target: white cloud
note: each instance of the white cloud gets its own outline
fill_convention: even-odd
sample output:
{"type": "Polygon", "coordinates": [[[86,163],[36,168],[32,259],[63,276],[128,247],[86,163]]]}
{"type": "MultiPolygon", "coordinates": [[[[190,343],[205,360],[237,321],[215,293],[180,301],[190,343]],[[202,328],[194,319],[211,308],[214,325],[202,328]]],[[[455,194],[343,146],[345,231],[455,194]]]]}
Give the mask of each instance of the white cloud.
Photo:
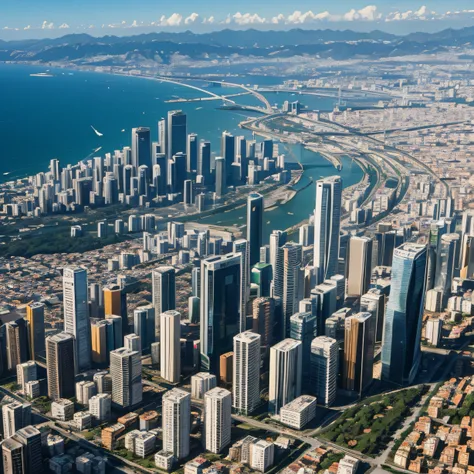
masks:
{"type": "Polygon", "coordinates": [[[261,24],[266,23],[266,19],[261,17],[257,14],[252,14],[248,13],[242,14],[238,12],[232,16],[233,21],[238,25],[239,25],[261,24]]]}
{"type": "Polygon", "coordinates": [[[273,24],[277,24],[281,23],[285,21],[285,16],[281,13],[276,16],[272,17],[271,22],[273,24]]]}
{"type": "Polygon", "coordinates": [[[370,5],[358,10],[352,9],[348,12],[343,15],[343,20],[348,21],[375,21],[381,18],[381,15],[377,13],[377,7],[374,5],[370,5]]]}
{"type": "Polygon", "coordinates": [[[44,29],[50,29],[48,30],[54,29],[54,24],[51,22],[44,21],[41,28],[44,29]]]}
{"type": "Polygon", "coordinates": [[[30,30],[32,28],[31,25],[27,25],[27,26],[22,29],[24,30],[30,30]]]}
{"type": "Polygon", "coordinates": [[[202,22],[204,24],[213,24],[215,20],[214,16],[209,16],[211,17],[204,18],[202,22]]]}
{"type": "Polygon", "coordinates": [[[187,17],[184,22],[185,22],[186,25],[191,24],[192,24],[198,20],[199,16],[199,14],[195,13],[193,13],[187,17]]]}
{"type": "Polygon", "coordinates": [[[183,20],[183,16],[181,14],[177,13],[174,13],[168,17],[167,19],[165,15],[162,15],[158,23],[159,26],[179,26],[183,20]]]}
{"type": "MultiPolygon", "coordinates": [[[[440,19],[446,16],[451,15],[451,12],[447,12],[444,14],[439,15],[434,11],[430,11],[426,6],[422,6],[417,10],[409,10],[402,12],[398,11],[390,13],[386,16],[385,20],[386,22],[395,21],[402,21],[425,20],[433,20],[440,19]]],[[[464,14],[466,12],[455,12],[458,13],[464,14]]]]}
{"type": "Polygon", "coordinates": [[[60,25],[59,28],[60,29],[68,29],[70,28],[68,24],[64,23],[60,25]]]}
{"type": "Polygon", "coordinates": [[[17,31],[20,29],[11,27],[8,26],[6,26],[2,28],[3,30],[8,31],[17,31]]]}

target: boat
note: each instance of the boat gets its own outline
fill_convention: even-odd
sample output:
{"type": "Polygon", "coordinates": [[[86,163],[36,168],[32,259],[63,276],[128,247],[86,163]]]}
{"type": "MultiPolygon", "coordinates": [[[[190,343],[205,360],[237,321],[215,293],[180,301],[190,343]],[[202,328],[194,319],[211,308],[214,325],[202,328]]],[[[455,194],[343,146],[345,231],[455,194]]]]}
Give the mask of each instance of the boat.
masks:
{"type": "Polygon", "coordinates": [[[270,221],[267,221],[267,224],[270,224],[270,221]]]}
{"type": "Polygon", "coordinates": [[[29,75],[31,76],[29,77],[53,77],[53,75],[48,73],[34,73],[29,75]]]}
{"type": "Polygon", "coordinates": [[[122,129],[121,131],[122,133],[125,132],[125,129],[122,129]]]}
{"type": "Polygon", "coordinates": [[[194,110],[200,110],[204,107],[198,107],[194,110]]]}
{"type": "Polygon", "coordinates": [[[92,130],[96,133],[97,136],[102,137],[103,135],[104,134],[100,132],[95,128],[91,125],[92,130]]]}
{"type": "Polygon", "coordinates": [[[294,213],[290,212],[286,213],[289,215],[294,215],[294,213]]]}
{"type": "Polygon", "coordinates": [[[2,174],[4,175],[2,176],[7,176],[12,173],[10,172],[6,172],[2,174]]]}

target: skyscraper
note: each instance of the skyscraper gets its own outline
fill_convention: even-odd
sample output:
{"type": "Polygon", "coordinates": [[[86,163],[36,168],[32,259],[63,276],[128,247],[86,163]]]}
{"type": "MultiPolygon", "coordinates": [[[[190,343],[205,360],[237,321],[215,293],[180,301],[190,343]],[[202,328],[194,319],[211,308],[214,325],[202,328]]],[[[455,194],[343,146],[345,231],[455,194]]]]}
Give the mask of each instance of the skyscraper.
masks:
{"type": "Polygon", "coordinates": [[[211,145],[209,141],[201,141],[199,145],[199,151],[197,169],[197,174],[203,176],[204,180],[204,184],[207,185],[211,184],[212,179],[211,174],[211,145]]]}
{"type": "Polygon", "coordinates": [[[241,254],[241,280],[240,284],[241,300],[239,333],[246,330],[247,303],[249,299],[250,291],[250,276],[249,253],[249,242],[244,239],[239,239],[233,242],[233,250],[234,254],[241,254]]]}
{"type": "Polygon", "coordinates": [[[122,408],[130,408],[138,404],[142,401],[142,366],[140,352],[130,350],[125,348],[121,348],[110,352],[110,373],[112,377],[112,402],[122,408]]]}
{"type": "Polygon", "coordinates": [[[162,400],[163,436],[163,450],[172,453],[177,460],[188,457],[190,449],[190,433],[191,411],[191,397],[189,393],[181,389],[175,388],[165,393],[162,400]]]}
{"type": "Polygon", "coordinates": [[[167,156],[169,161],[178,153],[186,153],[187,125],[187,116],[180,110],[168,111],[168,124],[167,122],[168,131],[167,156]]]}
{"type": "Polygon", "coordinates": [[[277,297],[281,298],[283,314],[283,337],[288,337],[290,329],[290,317],[298,311],[300,295],[298,284],[300,280],[300,276],[302,260],[302,249],[300,245],[293,243],[287,243],[277,249],[276,262],[275,266],[273,294],[277,297]]]}
{"type": "Polygon", "coordinates": [[[166,142],[166,119],[162,118],[162,119],[158,121],[158,143],[160,147],[160,153],[167,153],[166,142]]]}
{"type": "Polygon", "coordinates": [[[219,378],[219,358],[221,354],[232,350],[233,338],[239,331],[240,320],[241,272],[241,255],[231,253],[226,255],[207,258],[201,262],[201,322],[200,327],[201,357],[201,369],[215,373],[219,378]]]}
{"type": "Polygon", "coordinates": [[[349,242],[348,249],[346,270],[347,286],[347,297],[352,298],[359,297],[366,293],[370,285],[372,254],[372,239],[365,237],[360,237],[352,236],[349,242]]]}
{"type": "Polygon", "coordinates": [[[313,264],[317,269],[317,279],[318,283],[338,273],[337,272],[339,253],[339,241],[342,193],[342,179],[338,176],[333,176],[316,181],[316,197],[314,227],[314,253],[313,264]]]}
{"type": "Polygon", "coordinates": [[[271,346],[273,342],[275,327],[275,299],[268,297],[258,297],[253,302],[253,331],[261,336],[261,345],[267,347],[271,346]]]}
{"type": "Polygon", "coordinates": [[[293,339],[288,338],[278,343],[270,349],[269,411],[275,414],[279,414],[281,407],[285,405],[301,395],[302,371],[302,343],[293,339]]]}
{"type": "Polygon", "coordinates": [[[260,251],[263,241],[263,226],[264,204],[264,199],[262,195],[257,193],[252,193],[248,195],[247,206],[247,238],[250,248],[250,265],[254,265],[260,261],[260,251]]]}
{"type": "Polygon", "coordinates": [[[180,332],[181,328],[180,324],[181,316],[178,311],[170,310],[160,314],[160,324],[161,328],[160,347],[160,357],[161,377],[166,380],[172,383],[179,383],[181,374],[181,359],[180,332]]]}
{"type": "Polygon", "coordinates": [[[227,191],[226,176],[226,163],[223,157],[215,157],[215,183],[216,197],[221,198],[225,195],[227,191]]]}
{"type": "Polygon", "coordinates": [[[233,406],[237,412],[246,415],[250,414],[256,409],[260,402],[260,391],[259,387],[260,373],[260,349],[261,335],[249,331],[246,331],[235,336],[233,340],[234,357],[233,358],[233,406]]]}
{"type": "Polygon", "coordinates": [[[23,404],[17,401],[13,401],[2,406],[3,434],[4,439],[7,439],[13,436],[19,430],[31,424],[31,405],[26,403],[23,404]]]}
{"type": "Polygon", "coordinates": [[[361,396],[373,381],[373,369],[375,342],[375,317],[370,313],[366,312],[353,315],[345,319],[344,356],[342,387],[346,390],[357,392],[361,396]]]}
{"type": "Polygon", "coordinates": [[[48,389],[48,396],[53,400],[61,398],[69,398],[75,396],[75,351],[74,346],[75,342],[72,335],[65,333],[60,333],[46,339],[46,356],[48,389]]]}
{"type": "Polygon", "coordinates": [[[186,158],[187,156],[186,171],[190,173],[197,170],[198,144],[198,138],[197,134],[192,133],[187,136],[187,141],[186,158]]]}
{"type": "Polygon", "coordinates": [[[43,474],[42,440],[41,433],[35,426],[26,426],[16,432],[14,439],[23,445],[24,474],[43,474]]]}
{"type": "Polygon", "coordinates": [[[434,287],[442,290],[443,294],[442,304],[444,309],[446,307],[448,299],[451,295],[451,286],[456,266],[456,257],[459,252],[459,235],[456,233],[452,233],[442,235],[438,246],[436,266],[435,282],[434,287]]]}
{"type": "Polygon", "coordinates": [[[122,319],[122,330],[124,334],[128,333],[128,325],[127,302],[127,297],[126,293],[122,290],[120,286],[116,285],[104,287],[103,292],[104,310],[106,318],[111,315],[120,316],[122,319]]]}
{"type": "Polygon", "coordinates": [[[78,371],[88,370],[91,364],[91,345],[88,294],[87,271],[83,268],[75,267],[73,268],[65,268],[63,275],[64,326],[64,332],[68,333],[74,336],[75,340],[76,360],[76,367],[78,371]]]}
{"type": "Polygon", "coordinates": [[[152,270],[152,295],[156,318],[155,335],[159,338],[160,330],[160,326],[159,315],[170,310],[174,310],[176,306],[175,299],[176,295],[175,278],[175,269],[171,266],[162,266],[152,270]]]}
{"type": "Polygon", "coordinates": [[[232,400],[231,393],[224,388],[216,387],[207,392],[204,396],[205,426],[204,430],[205,440],[205,446],[206,450],[216,454],[221,452],[231,441],[231,429],[232,421],[231,416],[232,400]]]}
{"type": "Polygon", "coordinates": [[[225,161],[225,165],[224,169],[226,170],[224,181],[225,183],[230,184],[230,180],[232,165],[235,159],[235,137],[230,133],[225,130],[222,134],[221,143],[221,155],[225,161]]]}
{"type": "Polygon", "coordinates": [[[316,315],[309,312],[299,312],[290,317],[290,337],[302,343],[302,372],[304,381],[308,381],[308,377],[310,372],[310,366],[311,344],[316,335],[316,315]]]}
{"type": "Polygon", "coordinates": [[[134,333],[141,337],[141,347],[142,351],[149,351],[152,343],[155,342],[155,321],[156,317],[155,312],[153,305],[148,305],[144,306],[140,306],[134,310],[134,333]]]}
{"type": "MultiPolygon", "coordinates": [[[[107,340],[107,325],[106,321],[101,321],[93,322],[91,325],[91,334],[92,356],[92,362],[100,366],[105,365],[107,362],[108,347],[107,340]]],[[[115,346],[113,346],[108,350],[113,350],[115,346]]]]}
{"type": "Polygon", "coordinates": [[[26,306],[26,317],[29,327],[29,335],[30,355],[31,359],[36,360],[40,357],[45,357],[45,338],[44,315],[44,304],[40,303],[32,303],[26,306]]]}
{"type": "Polygon", "coordinates": [[[141,165],[146,165],[150,170],[152,165],[151,158],[151,144],[150,129],[146,127],[141,127],[137,128],[132,128],[132,164],[136,171],[141,165]]]}
{"type": "Polygon", "coordinates": [[[460,270],[460,277],[464,279],[474,279],[474,236],[465,235],[462,244],[462,248],[460,253],[461,257],[460,270]]]}
{"type": "Polygon", "coordinates": [[[412,382],[417,372],[421,357],[420,343],[424,302],[426,266],[427,262],[427,251],[425,246],[411,243],[405,243],[394,251],[392,270],[391,292],[386,312],[385,325],[381,359],[382,363],[382,378],[398,385],[404,385],[412,382]]]}
{"type": "Polygon", "coordinates": [[[314,395],[317,397],[318,403],[329,406],[334,402],[336,396],[338,369],[338,354],[339,346],[337,341],[331,337],[323,336],[318,336],[312,341],[311,348],[311,366],[310,381],[314,391],[314,395]]]}

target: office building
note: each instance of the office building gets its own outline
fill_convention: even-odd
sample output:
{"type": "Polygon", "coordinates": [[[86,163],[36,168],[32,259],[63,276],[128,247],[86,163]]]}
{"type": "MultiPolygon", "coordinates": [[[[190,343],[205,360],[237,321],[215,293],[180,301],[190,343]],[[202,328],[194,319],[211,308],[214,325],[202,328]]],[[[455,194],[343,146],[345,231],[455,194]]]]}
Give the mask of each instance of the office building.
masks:
{"type": "Polygon", "coordinates": [[[370,313],[366,312],[353,315],[345,319],[344,357],[343,366],[342,389],[357,392],[361,397],[373,381],[373,371],[375,344],[375,317],[370,313]]]}
{"type": "Polygon", "coordinates": [[[216,376],[206,372],[201,372],[196,374],[191,377],[191,394],[192,398],[197,399],[203,399],[206,392],[216,387],[216,376]]]}
{"type": "Polygon", "coordinates": [[[6,354],[7,369],[10,371],[16,370],[17,365],[29,360],[28,327],[28,323],[23,319],[19,319],[15,321],[9,322],[5,324],[6,342],[5,348],[6,354]]]}
{"type": "Polygon", "coordinates": [[[270,350],[269,411],[276,415],[280,414],[280,408],[301,395],[302,373],[302,343],[293,339],[288,338],[273,346],[270,350]]]}
{"type": "Polygon", "coordinates": [[[64,422],[72,420],[74,415],[74,402],[70,400],[66,399],[58,399],[53,401],[51,405],[51,416],[56,420],[64,422]]]}
{"type": "Polygon", "coordinates": [[[309,377],[310,367],[311,344],[316,335],[316,315],[309,312],[299,312],[290,317],[290,337],[302,343],[302,370],[303,380],[308,381],[309,383],[308,375],[309,377]]]}
{"type": "Polygon", "coordinates": [[[226,170],[226,181],[223,182],[230,183],[231,171],[235,158],[235,137],[230,133],[225,130],[222,134],[221,143],[221,155],[225,165],[224,169],[226,170]]]}
{"type": "Polygon", "coordinates": [[[457,263],[456,258],[459,253],[459,235],[455,233],[442,235],[437,249],[436,272],[434,280],[434,287],[437,289],[441,289],[443,293],[442,304],[442,308],[444,309],[451,294],[451,287],[452,281],[455,275],[455,270],[457,263]]]}
{"type": "Polygon", "coordinates": [[[140,306],[134,310],[134,333],[140,337],[141,343],[141,350],[144,351],[149,352],[152,343],[155,342],[155,310],[153,305],[147,305],[145,306],[140,306]]]}
{"type": "Polygon", "coordinates": [[[181,318],[180,312],[174,311],[167,311],[160,314],[161,337],[160,340],[160,371],[161,377],[171,383],[179,383],[181,374],[181,344],[180,346],[181,328],[180,324],[181,318]]]}
{"type": "Polygon", "coordinates": [[[226,176],[226,163],[223,157],[215,157],[215,186],[216,198],[219,199],[225,195],[227,191],[226,176]]]}
{"type": "Polygon", "coordinates": [[[375,332],[376,342],[382,342],[385,315],[386,297],[380,289],[375,288],[371,288],[366,294],[362,295],[360,302],[360,312],[370,312],[374,316],[375,320],[375,332]]]}
{"type": "Polygon", "coordinates": [[[228,390],[218,387],[216,387],[207,392],[204,396],[204,413],[205,425],[204,429],[205,443],[206,450],[216,454],[220,453],[226,446],[230,444],[231,438],[231,428],[232,422],[231,418],[232,402],[231,394],[228,390]]]}
{"type": "Polygon", "coordinates": [[[103,422],[109,420],[111,415],[111,409],[112,399],[110,394],[106,393],[99,393],[89,399],[89,411],[92,417],[99,422],[103,422]]]}
{"type": "Polygon", "coordinates": [[[260,403],[260,357],[261,335],[247,331],[236,335],[233,339],[233,346],[234,350],[233,357],[233,407],[239,413],[246,415],[251,414],[257,407],[260,403]]]}
{"type": "Polygon", "coordinates": [[[156,337],[159,337],[160,332],[159,323],[160,325],[159,316],[166,311],[175,310],[176,306],[175,300],[176,292],[176,288],[175,284],[176,274],[174,267],[168,266],[162,266],[152,270],[152,292],[153,304],[155,309],[156,321],[155,333],[156,337]]]}
{"type": "Polygon", "coordinates": [[[230,386],[233,382],[233,352],[228,352],[220,356],[219,368],[220,366],[220,374],[219,379],[221,384],[225,386],[230,386]]]}
{"type": "Polygon", "coordinates": [[[132,128],[132,164],[135,169],[137,169],[141,166],[147,166],[150,170],[152,165],[151,154],[151,143],[150,128],[145,127],[132,128]]]}
{"type": "Polygon", "coordinates": [[[122,408],[133,407],[142,401],[142,366],[140,352],[130,350],[125,348],[120,348],[110,352],[110,373],[112,377],[112,402],[122,408]]]}
{"type": "Polygon", "coordinates": [[[247,202],[247,240],[249,243],[250,265],[256,265],[260,260],[260,249],[263,243],[263,227],[264,205],[264,199],[262,195],[257,193],[250,193],[247,202]]]}
{"type": "Polygon", "coordinates": [[[17,365],[17,383],[21,388],[21,389],[25,394],[25,389],[28,382],[37,380],[37,363],[33,361],[29,361],[24,363],[17,365]]]}
{"type": "Polygon", "coordinates": [[[133,352],[139,352],[141,356],[141,353],[142,349],[140,336],[139,336],[134,333],[133,333],[124,337],[124,342],[123,346],[127,349],[133,352]]]}
{"type": "Polygon", "coordinates": [[[275,269],[273,274],[274,278],[273,296],[281,298],[282,309],[283,313],[283,321],[282,336],[287,337],[290,332],[290,317],[294,314],[298,312],[299,302],[302,297],[299,286],[302,261],[302,246],[292,243],[287,243],[277,248],[276,253],[275,269]]]}
{"type": "Polygon", "coordinates": [[[86,381],[84,380],[76,383],[76,399],[77,403],[84,405],[89,405],[89,400],[97,394],[97,389],[96,384],[92,381],[86,381]]]}
{"type": "Polygon", "coordinates": [[[276,320],[275,322],[275,299],[268,297],[261,297],[255,299],[253,302],[253,331],[261,336],[261,345],[265,347],[270,347],[273,343],[276,320]]]}
{"type": "Polygon", "coordinates": [[[3,470],[4,473],[13,474],[25,474],[25,466],[23,450],[23,445],[17,441],[13,438],[9,438],[1,443],[2,452],[3,470]]]}
{"type": "Polygon", "coordinates": [[[418,370],[421,357],[420,343],[424,302],[427,255],[426,246],[409,243],[405,243],[394,251],[392,271],[391,290],[386,312],[385,327],[382,349],[382,379],[398,385],[404,385],[412,382],[418,370]]]}
{"type": "Polygon", "coordinates": [[[26,403],[21,403],[17,401],[13,401],[2,406],[3,432],[3,438],[7,439],[11,437],[19,430],[31,424],[31,405],[26,403]]]}
{"type": "Polygon", "coordinates": [[[72,335],[65,333],[60,333],[46,339],[46,358],[48,386],[48,396],[53,400],[61,398],[69,398],[75,396],[75,351],[74,349],[75,341],[72,335]]]}
{"type": "Polygon", "coordinates": [[[360,297],[368,291],[370,285],[372,256],[372,239],[365,237],[356,237],[354,236],[350,238],[348,247],[346,271],[347,285],[347,289],[346,293],[348,298],[353,298],[360,297]]]}
{"type": "Polygon", "coordinates": [[[233,337],[239,332],[241,299],[241,255],[231,253],[226,255],[207,258],[201,262],[201,322],[200,326],[201,360],[201,369],[216,374],[219,378],[219,356],[233,349],[233,337]]]}
{"type": "Polygon", "coordinates": [[[168,130],[167,156],[169,160],[178,153],[186,154],[187,126],[187,119],[186,114],[179,110],[174,111],[169,111],[167,124],[168,130]]]}
{"type": "Polygon", "coordinates": [[[247,303],[249,298],[250,290],[250,276],[249,253],[249,242],[244,239],[239,239],[233,242],[233,254],[240,254],[241,262],[241,280],[240,285],[241,299],[239,332],[242,332],[246,330],[247,303]]]}
{"type": "Polygon", "coordinates": [[[89,369],[91,365],[91,342],[88,297],[87,271],[83,268],[76,267],[74,268],[65,268],[63,274],[63,290],[64,312],[64,332],[72,335],[75,339],[76,363],[76,369],[79,372],[89,369]]]}
{"type": "Polygon", "coordinates": [[[91,324],[91,338],[92,360],[93,363],[98,366],[105,366],[107,362],[108,349],[107,338],[107,325],[105,321],[98,321],[91,324]]]}
{"type": "Polygon", "coordinates": [[[30,356],[32,360],[36,360],[40,357],[45,357],[45,337],[44,314],[44,304],[40,303],[32,303],[27,305],[26,310],[26,318],[28,322],[30,349],[30,356]]]}
{"type": "Polygon", "coordinates": [[[329,407],[334,401],[336,397],[338,369],[338,355],[339,347],[338,343],[335,339],[325,336],[318,336],[313,341],[311,345],[311,363],[310,382],[313,389],[313,394],[317,397],[318,403],[329,407]]]}
{"type": "Polygon", "coordinates": [[[172,453],[177,460],[183,459],[189,455],[190,447],[191,400],[190,394],[180,389],[175,388],[165,393],[162,400],[162,415],[163,437],[163,450],[172,453]]]}
{"type": "Polygon", "coordinates": [[[187,161],[186,168],[187,174],[197,170],[198,152],[198,138],[197,134],[192,133],[187,135],[187,146],[186,153],[187,161]]]}
{"type": "MultiPolygon", "coordinates": [[[[273,279],[273,270],[271,264],[267,263],[259,262],[252,267],[251,272],[250,280],[252,287],[254,284],[257,288],[257,297],[267,297],[271,296],[271,283],[273,279]]],[[[266,247],[262,247],[262,249],[266,249],[266,247]]]]}
{"type": "Polygon", "coordinates": [[[302,395],[281,408],[280,413],[280,422],[285,425],[298,430],[302,429],[311,421],[315,418],[317,401],[316,397],[306,395],[302,395]]]}
{"type": "MultiPolygon", "coordinates": [[[[19,442],[23,447],[23,452],[24,474],[43,474],[42,437],[40,430],[33,426],[27,426],[19,430],[18,430],[14,437],[15,441],[19,442]]],[[[5,474],[9,473],[5,470],[5,474]]]]}
{"type": "Polygon", "coordinates": [[[117,284],[112,286],[104,287],[103,292],[103,297],[105,317],[107,317],[112,315],[119,316],[122,318],[122,329],[124,334],[128,333],[128,325],[127,302],[127,297],[125,292],[117,284]]]}
{"type": "Polygon", "coordinates": [[[434,346],[438,346],[440,342],[442,337],[442,333],[443,321],[438,318],[429,318],[426,323],[425,333],[425,337],[429,344],[434,346]]]}
{"type": "Polygon", "coordinates": [[[342,190],[343,189],[342,180],[338,175],[326,178],[316,181],[316,197],[314,217],[314,251],[313,264],[317,270],[317,280],[319,284],[337,273],[339,254],[339,243],[341,208],[342,190]]]}
{"type": "Polygon", "coordinates": [[[250,465],[251,469],[264,473],[273,465],[274,461],[274,455],[275,447],[273,443],[262,439],[258,439],[250,444],[250,465]]]}

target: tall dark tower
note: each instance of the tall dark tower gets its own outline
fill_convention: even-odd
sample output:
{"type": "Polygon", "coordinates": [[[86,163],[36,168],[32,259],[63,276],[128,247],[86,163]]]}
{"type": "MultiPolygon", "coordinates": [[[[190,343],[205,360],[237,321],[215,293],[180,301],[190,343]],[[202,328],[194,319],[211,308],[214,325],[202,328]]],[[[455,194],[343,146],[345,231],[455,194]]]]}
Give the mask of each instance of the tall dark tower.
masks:
{"type": "Polygon", "coordinates": [[[262,246],[263,232],[264,199],[262,195],[257,193],[252,193],[248,196],[247,207],[247,240],[249,241],[250,253],[250,265],[253,265],[259,262],[260,258],[260,247],[262,246]]]}

